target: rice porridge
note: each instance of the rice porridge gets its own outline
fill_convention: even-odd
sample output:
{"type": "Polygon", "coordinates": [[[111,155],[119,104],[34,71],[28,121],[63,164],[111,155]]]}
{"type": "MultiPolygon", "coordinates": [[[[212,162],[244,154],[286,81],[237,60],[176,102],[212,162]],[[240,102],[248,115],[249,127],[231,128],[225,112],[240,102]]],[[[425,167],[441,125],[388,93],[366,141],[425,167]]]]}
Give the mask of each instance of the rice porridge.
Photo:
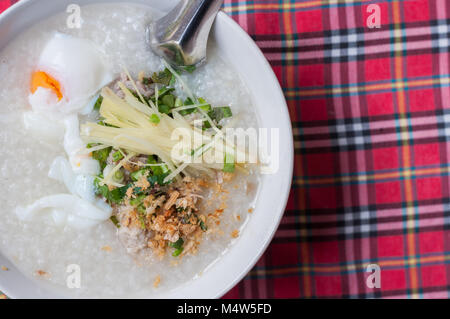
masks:
{"type": "MultiPolygon", "coordinates": [[[[258,192],[258,170],[252,165],[225,164],[219,167],[212,166],[171,164],[164,159],[164,145],[157,144],[164,134],[156,131],[203,118],[203,131],[207,134],[229,123],[234,127],[257,127],[257,116],[253,110],[251,97],[236,71],[223,61],[213,42],[209,42],[207,63],[192,72],[175,72],[148,49],[145,40],[145,26],[161,14],[148,7],[129,3],[82,6],[82,27],[71,29],[66,26],[67,13],[62,13],[38,24],[22,34],[0,53],[0,124],[0,143],[2,150],[0,173],[2,180],[0,220],[0,250],[26,275],[47,284],[64,295],[75,297],[130,297],[142,292],[151,297],[187,284],[206,271],[208,267],[220,258],[244,230],[258,192]],[[68,289],[67,284],[68,265],[78,265],[81,272],[81,286],[77,289],[68,289]],[[74,129],[88,150],[82,156],[68,151],[72,144],[66,140],[74,129]],[[81,67],[75,64],[62,71],[57,69],[57,54],[75,54],[68,60],[84,62],[81,67]],[[89,92],[88,106],[73,112],[84,96],[86,86],[97,92],[89,92]],[[142,113],[149,117],[140,125],[138,119],[123,120],[125,110],[134,116],[142,113]],[[87,206],[99,215],[86,220],[78,212],[87,206]],[[66,113],[47,117],[46,112],[52,112],[55,106],[68,109],[66,113]],[[85,201],[83,195],[90,186],[95,187],[95,198],[85,201]],[[162,135],[156,142],[140,135],[143,131],[162,135]],[[91,42],[101,55],[101,59],[92,55],[91,42]],[[186,93],[183,83],[187,83],[194,97],[186,93]],[[83,174],[77,174],[77,167],[87,167],[83,174]],[[84,78],[79,78],[83,68],[89,71],[84,78]],[[80,191],[81,182],[90,184],[80,191]],[[61,207],[63,201],[73,207],[61,207]],[[67,52],[72,45],[76,52],[67,52]]],[[[192,155],[197,154],[198,148],[192,150],[192,155]]]]}

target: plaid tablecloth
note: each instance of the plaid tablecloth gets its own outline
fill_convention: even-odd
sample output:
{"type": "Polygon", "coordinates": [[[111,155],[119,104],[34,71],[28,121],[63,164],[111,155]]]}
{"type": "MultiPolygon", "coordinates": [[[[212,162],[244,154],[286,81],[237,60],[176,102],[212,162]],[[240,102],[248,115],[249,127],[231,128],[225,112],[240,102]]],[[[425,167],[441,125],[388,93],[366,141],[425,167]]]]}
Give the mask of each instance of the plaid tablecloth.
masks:
{"type": "MultiPolygon", "coordinates": [[[[362,298],[394,297],[401,298],[448,298],[450,281],[450,164],[450,95],[449,44],[450,2],[446,0],[371,1],[367,0],[257,0],[249,1],[225,0],[224,10],[252,36],[270,62],[284,90],[294,130],[295,148],[295,170],[291,194],[282,223],[271,245],[252,271],[225,296],[231,298],[322,298],[327,297],[362,298]],[[380,266],[381,288],[370,288],[366,283],[370,263],[380,266]],[[378,21],[372,17],[380,12],[380,28],[368,28],[378,21]]],[[[0,0],[0,10],[16,1],[0,0]]]]}

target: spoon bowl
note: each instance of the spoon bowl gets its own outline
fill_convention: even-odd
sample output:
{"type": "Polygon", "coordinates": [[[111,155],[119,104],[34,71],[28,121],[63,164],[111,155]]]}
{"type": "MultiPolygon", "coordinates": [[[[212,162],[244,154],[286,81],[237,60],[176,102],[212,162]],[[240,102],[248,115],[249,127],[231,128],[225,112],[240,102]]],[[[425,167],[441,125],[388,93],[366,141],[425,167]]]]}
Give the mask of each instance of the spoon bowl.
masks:
{"type": "Polygon", "coordinates": [[[207,40],[213,23],[219,10],[222,6],[223,0],[181,0],[175,8],[171,10],[168,14],[148,26],[147,31],[147,39],[153,51],[173,65],[178,66],[188,66],[200,64],[206,60],[206,54],[207,40]]]}

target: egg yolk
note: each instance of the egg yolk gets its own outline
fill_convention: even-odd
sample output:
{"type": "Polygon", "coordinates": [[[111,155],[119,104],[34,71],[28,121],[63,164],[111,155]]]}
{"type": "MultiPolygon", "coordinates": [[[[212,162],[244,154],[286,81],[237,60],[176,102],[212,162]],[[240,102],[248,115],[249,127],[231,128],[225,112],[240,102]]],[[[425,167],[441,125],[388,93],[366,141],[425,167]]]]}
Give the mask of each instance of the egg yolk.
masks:
{"type": "Polygon", "coordinates": [[[49,89],[53,91],[57,96],[60,101],[64,95],[61,92],[61,87],[59,82],[48,74],[42,71],[37,71],[32,74],[31,87],[31,92],[34,93],[40,87],[49,89]]]}

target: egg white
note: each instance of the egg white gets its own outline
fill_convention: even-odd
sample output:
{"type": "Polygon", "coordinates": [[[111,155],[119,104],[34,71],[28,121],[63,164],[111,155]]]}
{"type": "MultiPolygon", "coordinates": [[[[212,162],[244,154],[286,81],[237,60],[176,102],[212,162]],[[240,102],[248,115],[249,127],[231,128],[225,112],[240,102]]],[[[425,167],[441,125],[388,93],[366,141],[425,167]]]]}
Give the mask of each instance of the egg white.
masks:
{"type": "Polygon", "coordinates": [[[75,37],[57,32],[51,38],[45,46],[38,60],[35,71],[43,71],[58,81],[61,86],[62,99],[58,101],[55,93],[48,89],[40,87],[34,93],[29,95],[29,101],[34,111],[46,113],[50,116],[56,113],[69,113],[78,112],[83,109],[86,105],[99,90],[114,79],[114,75],[110,70],[109,66],[105,64],[103,56],[100,51],[92,41],[75,37]]]}

